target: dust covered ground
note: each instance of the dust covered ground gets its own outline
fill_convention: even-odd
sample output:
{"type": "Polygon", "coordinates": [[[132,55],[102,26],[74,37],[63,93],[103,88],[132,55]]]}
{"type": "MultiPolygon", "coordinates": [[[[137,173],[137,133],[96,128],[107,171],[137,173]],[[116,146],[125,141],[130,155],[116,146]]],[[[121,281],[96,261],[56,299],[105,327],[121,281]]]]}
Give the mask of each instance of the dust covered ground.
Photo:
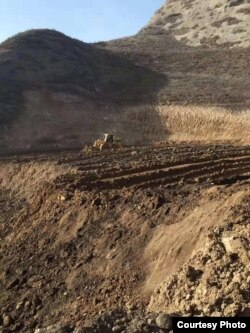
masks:
{"type": "Polygon", "coordinates": [[[0,164],[0,332],[104,332],[168,332],[172,329],[169,317],[174,314],[185,315],[227,315],[232,316],[249,315],[250,303],[249,251],[250,146],[163,144],[157,146],[122,149],[118,151],[84,153],[70,152],[1,156],[0,164]]]}

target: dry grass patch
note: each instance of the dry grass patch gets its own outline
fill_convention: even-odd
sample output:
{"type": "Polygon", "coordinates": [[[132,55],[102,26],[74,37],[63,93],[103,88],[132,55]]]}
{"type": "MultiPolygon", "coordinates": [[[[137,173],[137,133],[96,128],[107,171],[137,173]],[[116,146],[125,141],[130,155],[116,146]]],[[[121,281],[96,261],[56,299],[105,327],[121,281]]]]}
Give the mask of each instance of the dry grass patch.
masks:
{"type": "Polygon", "coordinates": [[[127,107],[120,110],[119,114],[113,112],[111,117],[109,117],[109,122],[114,133],[122,137],[123,141],[127,143],[148,143],[164,141],[185,142],[202,142],[206,143],[221,142],[226,142],[242,144],[250,144],[250,108],[243,111],[230,111],[226,108],[213,106],[179,106],[175,105],[169,106],[155,106],[147,104],[127,107]]]}
{"type": "Polygon", "coordinates": [[[176,141],[204,141],[208,142],[215,141],[229,141],[238,142],[246,144],[250,143],[250,109],[243,111],[233,112],[220,107],[182,106],[162,106],[157,108],[163,123],[170,134],[170,139],[176,141]]]}

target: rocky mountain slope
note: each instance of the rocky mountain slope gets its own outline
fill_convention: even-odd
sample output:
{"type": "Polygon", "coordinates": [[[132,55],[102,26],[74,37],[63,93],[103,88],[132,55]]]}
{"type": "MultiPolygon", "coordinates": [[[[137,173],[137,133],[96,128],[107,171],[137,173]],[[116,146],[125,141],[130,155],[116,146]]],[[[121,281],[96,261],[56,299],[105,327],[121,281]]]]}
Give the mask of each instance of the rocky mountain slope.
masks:
{"type": "Polygon", "coordinates": [[[157,11],[147,26],[134,36],[101,44],[101,46],[135,62],[162,74],[168,75],[168,84],[162,87],[158,95],[158,103],[163,104],[191,104],[224,105],[233,109],[250,105],[249,93],[250,87],[249,72],[250,54],[249,49],[250,37],[250,5],[249,1],[233,1],[211,0],[207,1],[195,0],[184,1],[178,0],[165,1],[161,9],[157,11]]]}
{"type": "Polygon", "coordinates": [[[134,36],[103,43],[88,44],[75,40],[55,31],[47,30],[35,30],[16,35],[0,45],[0,127],[1,151],[10,148],[37,149],[68,147],[75,147],[91,141],[102,132],[111,131],[121,136],[124,140],[129,137],[130,142],[160,140],[169,129],[162,125],[162,119],[154,106],[188,104],[217,105],[233,109],[244,109],[250,105],[250,66],[249,38],[250,6],[249,1],[196,0],[188,1],[171,0],[165,2],[162,8],[154,15],[149,24],[134,36]],[[142,121],[135,129],[134,123],[135,113],[142,121]],[[144,131],[148,124],[154,124],[155,131],[144,131]],[[148,110],[146,117],[140,110],[148,110]]]}
{"type": "Polygon", "coordinates": [[[250,47],[250,42],[249,36],[250,32],[250,20],[247,18],[250,13],[250,0],[211,0],[207,1],[195,0],[168,0],[152,19],[147,28],[159,27],[169,32],[179,41],[191,46],[204,46],[209,47],[213,46],[232,47],[250,47]]]}

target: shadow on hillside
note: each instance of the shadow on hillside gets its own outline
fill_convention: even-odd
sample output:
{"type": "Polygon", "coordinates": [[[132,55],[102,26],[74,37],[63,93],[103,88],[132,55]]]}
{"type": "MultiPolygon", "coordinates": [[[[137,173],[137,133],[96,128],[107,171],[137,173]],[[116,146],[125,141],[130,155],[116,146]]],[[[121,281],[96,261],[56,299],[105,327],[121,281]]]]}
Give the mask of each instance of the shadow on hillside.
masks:
{"type": "Polygon", "coordinates": [[[109,50],[102,49],[93,44],[87,44],[67,37],[60,33],[49,30],[43,30],[39,31],[31,31],[17,36],[2,44],[1,48],[4,49],[4,45],[9,51],[7,56],[5,53],[0,53],[0,80],[7,80],[16,84],[22,84],[24,88],[43,88],[47,86],[60,89],[74,89],[79,93],[78,85],[82,90],[91,97],[100,98],[104,100],[119,102],[132,103],[148,100],[153,101],[156,97],[159,89],[168,82],[167,77],[163,74],[157,73],[142,65],[137,65],[131,60],[125,58],[109,50]]]}
{"type": "MultiPolygon", "coordinates": [[[[138,110],[143,110],[142,105],[154,105],[157,101],[158,95],[161,89],[168,85],[168,79],[166,75],[153,71],[145,66],[136,64],[132,61],[114,53],[112,50],[102,49],[95,45],[88,44],[75,40],[55,31],[49,30],[34,30],[16,36],[0,45],[0,49],[9,51],[0,53],[0,82],[8,83],[7,93],[0,90],[1,110],[0,108],[1,133],[5,127],[5,135],[9,136],[8,130],[18,117],[24,113],[24,102],[20,102],[20,97],[26,90],[41,91],[48,91],[60,94],[64,93],[79,97],[88,99],[98,106],[92,113],[94,118],[101,118],[103,109],[108,110],[118,124],[113,123],[113,127],[122,128],[122,121],[126,121],[127,126],[140,133],[142,124],[137,121],[138,125],[136,129],[132,113],[129,119],[124,119],[124,113],[127,107],[138,107],[136,113],[139,120],[138,110]],[[15,86],[15,96],[10,97],[13,91],[15,86]]],[[[161,132],[165,131],[161,124],[161,120],[156,112],[149,119],[153,118],[154,127],[161,137],[161,132]]],[[[92,123],[92,136],[99,134],[100,130],[99,124],[92,123]]],[[[38,121],[36,125],[38,133],[42,125],[38,121]]],[[[154,113],[154,106],[150,109],[154,113]]],[[[48,134],[53,137],[53,132],[48,134]]],[[[83,113],[88,111],[81,109],[83,113]]]]}
{"type": "Polygon", "coordinates": [[[159,27],[153,29],[149,27],[135,36],[115,40],[108,42],[101,42],[97,44],[100,47],[111,50],[116,53],[121,55],[137,64],[141,64],[155,72],[160,73],[167,73],[168,79],[167,89],[161,91],[161,95],[167,103],[177,104],[214,105],[226,107],[231,110],[241,110],[249,106],[250,66],[249,68],[250,55],[249,48],[229,48],[225,46],[214,45],[213,47],[209,48],[203,46],[195,47],[188,46],[183,42],[178,41],[168,33],[159,27]]]}

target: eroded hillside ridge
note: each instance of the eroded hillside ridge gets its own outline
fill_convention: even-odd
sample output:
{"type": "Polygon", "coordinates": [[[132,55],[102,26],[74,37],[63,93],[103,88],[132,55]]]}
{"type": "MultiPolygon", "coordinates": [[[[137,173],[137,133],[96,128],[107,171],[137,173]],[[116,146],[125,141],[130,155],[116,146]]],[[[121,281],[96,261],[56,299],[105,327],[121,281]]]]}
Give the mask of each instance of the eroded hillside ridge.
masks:
{"type": "Polygon", "coordinates": [[[205,46],[210,47],[214,46],[243,47],[250,47],[250,0],[167,0],[163,6],[152,18],[147,28],[161,28],[171,33],[178,40],[190,46],[205,46]]]}

